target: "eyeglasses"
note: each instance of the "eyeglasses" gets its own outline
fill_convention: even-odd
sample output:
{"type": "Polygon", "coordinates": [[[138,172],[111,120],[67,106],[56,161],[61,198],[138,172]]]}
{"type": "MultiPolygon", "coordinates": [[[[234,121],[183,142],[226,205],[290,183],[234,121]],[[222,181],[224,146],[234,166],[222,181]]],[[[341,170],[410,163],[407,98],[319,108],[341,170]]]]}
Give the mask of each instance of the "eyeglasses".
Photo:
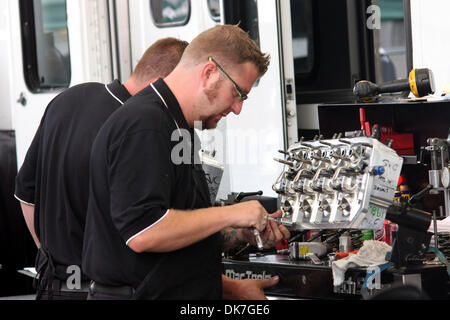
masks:
{"type": "Polygon", "coordinates": [[[211,62],[214,62],[216,65],[219,71],[231,82],[238,93],[240,98],[240,101],[245,101],[248,97],[247,93],[244,92],[239,86],[223,69],[211,56],[207,59],[211,62]]]}

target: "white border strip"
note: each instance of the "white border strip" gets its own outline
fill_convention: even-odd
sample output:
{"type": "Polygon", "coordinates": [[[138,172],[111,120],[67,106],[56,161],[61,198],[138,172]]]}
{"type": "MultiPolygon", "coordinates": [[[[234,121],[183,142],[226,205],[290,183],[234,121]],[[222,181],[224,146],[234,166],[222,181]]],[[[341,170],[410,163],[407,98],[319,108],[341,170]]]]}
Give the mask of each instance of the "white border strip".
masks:
{"type": "Polygon", "coordinates": [[[19,201],[22,203],[33,206],[35,206],[35,204],[26,202],[27,201],[24,201],[18,197],[14,194],[14,197],[19,201]]]}
{"type": "Polygon", "coordinates": [[[158,220],[151,225],[147,227],[143,230],[139,232],[131,237],[126,241],[126,245],[128,246],[128,243],[135,238],[152,227],[158,223],[166,217],[169,212],[169,210],[167,210],[165,214],[158,220]]]}
{"type": "Polygon", "coordinates": [[[111,92],[106,83],[105,86],[105,87],[109,94],[115,99],[122,105],[125,103],[123,102],[116,96],[111,92]]]}
{"type": "Polygon", "coordinates": [[[169,111],[169,116],[170,114],[179,132],[180,136],[181,138],[182,136],[182,135],[181,131],[177,122],[172,116],[170,112],[169,108],[166,102],[160,93],[155,87],[152,82],[150,85],[152,88],[162,101],[165,106],[169,111]]]}

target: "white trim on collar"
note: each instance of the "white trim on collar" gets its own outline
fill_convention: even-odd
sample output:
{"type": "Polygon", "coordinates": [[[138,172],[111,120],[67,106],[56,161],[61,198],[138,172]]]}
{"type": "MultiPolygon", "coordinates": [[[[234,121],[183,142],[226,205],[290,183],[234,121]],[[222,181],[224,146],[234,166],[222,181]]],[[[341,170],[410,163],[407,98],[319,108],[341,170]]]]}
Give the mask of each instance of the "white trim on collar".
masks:
{"type": "Polygon", "coordinates": [[[150,85],[153,89],[155,92],[159,97],[165,106],[169,111],[169,113],[171,116],[179,132],[181,138],[181,136],[182,136],[180,128],[177,122],[173,117],[170,112],[170,111],[166,102],[160,93],[155,87],[152,82],[150,85]]]}
{"type": "Polygon", "coordinates": [[[109,89],[107,84],[105,84],[105,87],[109,94],[115,99],[122,105],[125,103],[117,97],[117,96],[113,94],[111,90],[109,89]]]}

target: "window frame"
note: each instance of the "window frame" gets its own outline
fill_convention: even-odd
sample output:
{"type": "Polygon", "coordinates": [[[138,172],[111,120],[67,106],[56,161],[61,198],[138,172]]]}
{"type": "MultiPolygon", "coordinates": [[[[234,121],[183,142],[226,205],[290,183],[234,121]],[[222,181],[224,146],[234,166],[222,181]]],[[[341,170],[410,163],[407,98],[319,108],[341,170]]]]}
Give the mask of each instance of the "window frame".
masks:
{"type": "Polygon", "coordinates": [[[256,30],[250,28],[250,19],[243,20],[243,17],[247,19],[248,7],[243,7],[243,2],[240,0],[227,0],[224,7],[224,12],[220,13],[224,15],[224,23],[227,24],[235,25],[239,24],[239,27],[249,34],[251,39],[260,47],[261,40],[259,28],[259,16],[258,7],[259,3],[255,0],[256,7],[255,14],[256,12],[257,26],[256,30]]]}
{"type": "MultiPolygon", "coordinates": [[[[348,28],[346,39],[348,39],[349,51],[353,58],[358,57],[359,62],[356,66],[356,70],[350,69],[348,75],[351,79],[353,83],[360,80],[368,80],[373,82],[377,82],[376,75],[375,34],[376,30],[369,30],[366,26],[366,21],[369,16],[366,11],[368,6],[378,3],[374,0],[363,0],[352,5],[353,16],[347,16],[347,23],[357,28],[348,28]],[[359,77],[353,77],[354,72],[359,77]],[[355,30],[361,30],[356,33],[355,30]]],[[[296,73],[295,84],[296,82],[296,99],[303,104],[332,103],[346,103],[354,101],[353,87],[349,85],[345,88],[323,88],[321,83],[314,84],[319,75],[320,69],[325,62],[321,59],[320,54],[322,48],[321,43],[327,40],[319,30],[322,27],[317,16],[321,7],[319,2],[314,1],[313,15],[314,39],[315,54],[314,61],[314,66],[310,74],[305,74],[296,73]],[[309,86],[310,83],[314,85],[309,86]]],[[[404,0],[404,6],[405,27],[406,45],[406,58],[407,68],[411,71],[413,58],[411,28],[411,21],[410,0],[404,0]]]]}
{"type": "MultiPolygon", "coordinates": [[[[316,49],[316,45],[318,41],[316,38],[316,30],[317,28],[315,22],[316,17],[315,6],[314,0],[310,1],[311,7],[311,19],[312,25],[308,26],[311,28],[310,33],[310,37],[308,37],[308,58],[311,61],[309,71],[305,72],[297,72],[294,68],[295,81],[300,83],[309,81],[314,74],[317,68],[316,49]]],[[[293,20],[294,12],[292,8],[293,4],[292,3],[293,0],[289,0],[291,1],[291,19],[292,31],[291,29],[292,37],[293,42],[294,29],[293,31],[294,25],[293,20]]],[[[295,64],[295,56],[294,58],[294,66],[295,64]]]]}
{"type": "MultiPolygon", "coordinates": [[[[366,28],[366,7],[370,5],[372,0],[363,0],[362,2],[346,3],[345,9],[345,16],[339,16],[339,38],[333,39],[343,39],[347,42],[343,44],[348,47],[346,51],[341,48],[333,54],[338,57],[343,62],[347,64],[345,73],[340,73],[339,82],[339,86],[331,86],[332,81],[332,77],[328,80],[319,80],[324,78],[324,76],[332,75],[333,66],[326,55],[326,49],[328,41],[328,34],[322,24],[324,10],[321,2],[313,1],[313,15],[314,49],[315,47],[313,68],[309,74],[304,74],[296,73],[296,99],[303,104],[332,103],[338,103],[354,101],[353,86],[356,81],[363,80],[375,81],[373,31],[366,28]],[[352,65],[351,61],[357,61],[351,59],[357,59],[359,62],[352,65]]],[[[338,65],[342,68],[342,64],[338,65]]]]}
{"type": "MultiPolygon", "coordinates": [[[[413,57],[412,34],[411,9],[411,0],[403,0],[403,15],[404,23],[405,45],[405,54],[406,74],[398,74],[397,76],[400,78],[408,78],[410,72],[413,68],[413,57]]],[[[406,98],[409,96],[410,91],[408,90],[401,93],[391,93],[390,95],[406,98]]],[[[373,81],[377,83],[382,83],[383,81],[381,72],[379,73],[375,72],[375,75],[373,81]]],[[[379,57],[375,51],[374,55],[374,65],[378,64],[380,61],[375,59],[379,59],[379,57]]],[[[378,1],[370,0],[372,5],[378,5],[378,1]]],[[[376,44],[374,39],[374,50],[378,50],[377,44],[376,44]]],[[[378,33],[378,38],[380,30],[374,30],[375,33],[378,33]]]]}
{"type": "MultiPolygon", "coordinates": [[[[224,18],[224,24],[236,25],[238,24],[241,29],[248,33],[251,39],[257,44],[260,49],[261,45],[261,38],[259,28],[259,17],[258,6],[259,4],[257,0],[254,0],[256,6],[254,11],[256,19],[256,23],[257,29],[251,29],[249,22],[250,19],[242,20],[242,16],[247,17],[249,16],[247,14],[249,9],[248,6],[243,8],[241,0],[228,0],[224,5],[223,12],[220,13],[224,18]]],[[[258,78],[253,85],[254,88],[258,87],[261,78],[258,78]]]]}
{"type": "Polygon", "coordinates": [[[411,0],[404,0],[404,23],[405,27],[406,49],[406,60],[407,70],[412,70],[413,66],[413,55],[412,34],[412,28],[411,7],[411,0]]]}
{"type": "MultiPolygon", "coordinates": [[[[19,0],[19,8],[21,28],[22,54],[24,80],[30,92],[35,93],[42,93],[56,91],[61,91],[68,88],[70,85],[72,75],[72,71],[69,62],[68,76],[69,81],[68,81],[67,85],[62,86],[50,85],[43,86],[39,78],[36,38],[36,28],[34,6],[34,2],[29,0],[19,0]]],[[[69,60],[70,62],[70,46],[69,39],[68,37],[67,42],[69,50],[69,60]]],[[[67,20],[66,22],[66,27],[68,31],[67,20]]]]}
{"type": "Polygon", "coordinates": [[[221,20],[221,15],[220,0],[216,0],[219,2],[219,15],[220,16],[216,17],[212,14],[211,6],[210,5],[210,1],[212,0],[205,0],[207,3],[207,8],[210,16],[212,20],[216,22],[220,22],[221,20]]]}
{"type": "Polygon", "coordinates": [[[175,27],[184,26],[188,24],[190,20],[191,14],[191,0],[185,0],[188,4],[188,12],[184,21],[178,22],[174,22],[160,23],[156,21],[152,5],[152,0],[149,0],[150,11],[150,15],[153,23],[156,27],[161,28],[175,27]]]}

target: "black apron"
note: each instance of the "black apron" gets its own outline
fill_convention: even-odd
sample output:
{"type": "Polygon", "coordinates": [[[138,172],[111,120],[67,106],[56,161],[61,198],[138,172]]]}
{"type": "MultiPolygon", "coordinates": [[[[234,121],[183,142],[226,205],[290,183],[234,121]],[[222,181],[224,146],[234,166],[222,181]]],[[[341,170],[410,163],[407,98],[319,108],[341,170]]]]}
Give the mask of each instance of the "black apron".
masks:
{"type": "MultiPolygon", "coordinates": [[[[33,282],[33,286],[37,291],[36,300],[40,300],[44,291],[46,290],[48,285],[51,284],[56,276],[56,270],[55,265],[53,259],[48,251],[42,246],[40,247],[37,253],[35,265],[36,271],[36,276],[33,282]]],[[[51,285],[48,293],[50,301],[52,299],[53,291],[51,285]]]]}
{"type": "MultiPolygon", "coordinates": [[[[67,279],[68,275],[67,270],[68,266],[57,264],[48,250],[42,245],[38,250],[35,263],[36,275],[33,281],[33,286],[36,291],[36,300],[41,300],[45,293],[45,299],[53,300],[54,293],[61,297],[60,286],[59,284],[67,279]]],[[[73,292],[67,292],[63,293],[64,299],[72,299],[72,297],[77,300],[86,298],[82,295],[88,294],[83,292],[75,291],[73,292]]],[[[82,272],[80,281],[85,282],[89,280],[87,278],[82,272]]]]}
{"type": "Polygon", "coordinates": [[[33,282],[33,286],[37,291],[36,300],[40,300],[44,291],[48,289],[48,297],[51,301],[54,289],[52,284],[55,279],[61,280],[68,275],[66,273],[67,267],[55,264],[54,260],[51,255],[49,251],[45,249],[43,245],[39,249],[37,253],[35,266],[36,270],[36,276],[33,282]]]}

